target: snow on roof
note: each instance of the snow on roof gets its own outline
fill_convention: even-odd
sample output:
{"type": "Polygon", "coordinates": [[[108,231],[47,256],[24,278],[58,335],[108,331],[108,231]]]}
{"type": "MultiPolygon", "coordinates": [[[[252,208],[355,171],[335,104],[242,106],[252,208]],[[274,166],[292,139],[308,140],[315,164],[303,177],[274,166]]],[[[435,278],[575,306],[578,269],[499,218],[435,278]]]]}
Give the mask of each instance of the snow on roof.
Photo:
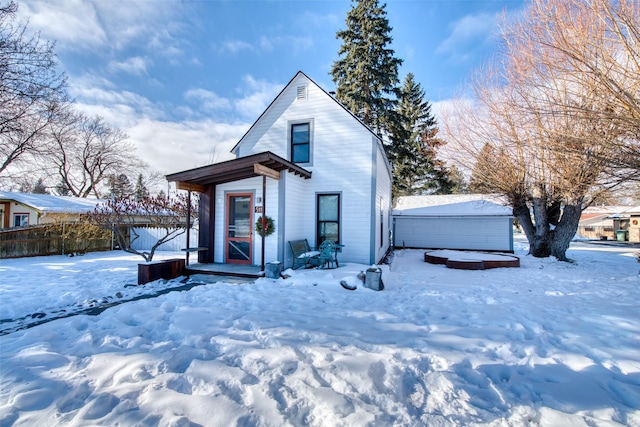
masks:
{"type": "Polygon", "coordinates": [[[632,215],[636,215],[640,214],[640,206],[634,206],[636,207],[631,207],[627,209],[622,212],[623,214],[632,215]]]}
{"type": "Polygon", "coordinates": [[[93,198],[82,198],[66,196],[61,196],[42,194],[37,194],[13,192],[0,191],[0,200],[12,200],[31,207],[43,213],[84,213],[93,210],[97,204],[106,202],[104,200],[93,198]]]}
{"type": "Polygon", "coordinates": [[[400,197],[397,202],[396,207],[392,210],[393,215],[402,216],[512,216],[512,208],[502,205],[502,201],[498,196],[479,194],[463,194],[459,195],[441,195],[419,196],[410,196],[400,197]]]}
{"type": "Polygon", "coordinates": [[[621,219],[628,218],[631,216],[635,216],[640,215],[640,206],[631,207],[627,206],[626,207],[622,207],[618,210],[610,215],[609,218],[617,219],[621,219]]]}

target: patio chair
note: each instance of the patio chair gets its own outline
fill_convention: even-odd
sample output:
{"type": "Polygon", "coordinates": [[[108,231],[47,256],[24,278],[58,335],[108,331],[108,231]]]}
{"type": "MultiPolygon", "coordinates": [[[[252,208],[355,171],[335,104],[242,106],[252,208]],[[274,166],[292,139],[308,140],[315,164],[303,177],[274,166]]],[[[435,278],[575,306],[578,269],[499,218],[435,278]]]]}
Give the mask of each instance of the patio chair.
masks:
{"type": "Polygon", "coordinates": [[[323,267],[332,268],[338,268],[337,252],[341,246],[330,240],[324,240],[318,248],[320,253],[319,258],[319,264],[318,268],[325,268],[323,267]],[[336,266],[332,267],[332,264],[336,266]]]}

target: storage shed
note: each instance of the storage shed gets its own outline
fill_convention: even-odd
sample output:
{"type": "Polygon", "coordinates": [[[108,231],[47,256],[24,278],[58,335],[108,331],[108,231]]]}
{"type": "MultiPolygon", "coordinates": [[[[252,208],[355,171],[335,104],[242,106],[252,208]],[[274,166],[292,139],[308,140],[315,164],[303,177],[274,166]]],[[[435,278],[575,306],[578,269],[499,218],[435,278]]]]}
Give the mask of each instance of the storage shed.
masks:
{"type": "Polygon", "coordinates": [[[399,198],[395,208],[392,212],[393,224],[393,241],[396,248],[413,248],[475,250],[513,252],[513,217],[511,208],[500,203],[500,199],[487,195],[440,195],[436,196],[409,196],[399,198]]]}

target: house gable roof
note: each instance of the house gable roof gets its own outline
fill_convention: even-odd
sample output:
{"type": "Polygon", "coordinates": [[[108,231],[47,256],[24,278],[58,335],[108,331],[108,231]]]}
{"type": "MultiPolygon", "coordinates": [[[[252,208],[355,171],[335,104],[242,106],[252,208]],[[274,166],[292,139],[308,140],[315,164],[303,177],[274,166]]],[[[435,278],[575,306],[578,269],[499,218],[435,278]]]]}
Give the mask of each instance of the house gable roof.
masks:
{"type": "Polygon", "coordinates": [[[252,131],[272,107],[276,104],[283,94],[293,83],[299,76],[303,76],[311,83],[323,92],[328,97],[351,116],[373,136],[378,142],[382,149],[382,142],[380,137],[368,126],[364,123],[354,114],[334,97],[320,86],[303,72],[299,70],[295,75],[284,87],[247,131],[240,139],[236,145],[230,151],[235,154],[238,147],[252,131]]]}

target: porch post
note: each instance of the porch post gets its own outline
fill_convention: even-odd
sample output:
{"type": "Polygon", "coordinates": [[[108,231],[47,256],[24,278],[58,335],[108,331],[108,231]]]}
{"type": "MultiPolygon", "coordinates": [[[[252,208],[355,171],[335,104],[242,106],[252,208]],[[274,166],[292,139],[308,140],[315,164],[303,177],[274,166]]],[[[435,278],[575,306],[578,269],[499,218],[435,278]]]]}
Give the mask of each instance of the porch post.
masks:
{"type": "Polygon", "coordinates": [[[187,200],[188,206],[187,205],[186,224],[186,234],[187,232],[186,239],[186,265],[189,266],[190,244],[190,235],[191,213],[191,190],[188,190],[187,194],[188,194],[187,200]]]}
{"type": "Polygon", "coordinates": [[[266,175],[262,175],[262,215],[261,220],[262,224],[261,231],[261,236],[262,240],[261,245],[261,269],[264,273],[265,269],[265,233],[266,203],[266,175]]]}

